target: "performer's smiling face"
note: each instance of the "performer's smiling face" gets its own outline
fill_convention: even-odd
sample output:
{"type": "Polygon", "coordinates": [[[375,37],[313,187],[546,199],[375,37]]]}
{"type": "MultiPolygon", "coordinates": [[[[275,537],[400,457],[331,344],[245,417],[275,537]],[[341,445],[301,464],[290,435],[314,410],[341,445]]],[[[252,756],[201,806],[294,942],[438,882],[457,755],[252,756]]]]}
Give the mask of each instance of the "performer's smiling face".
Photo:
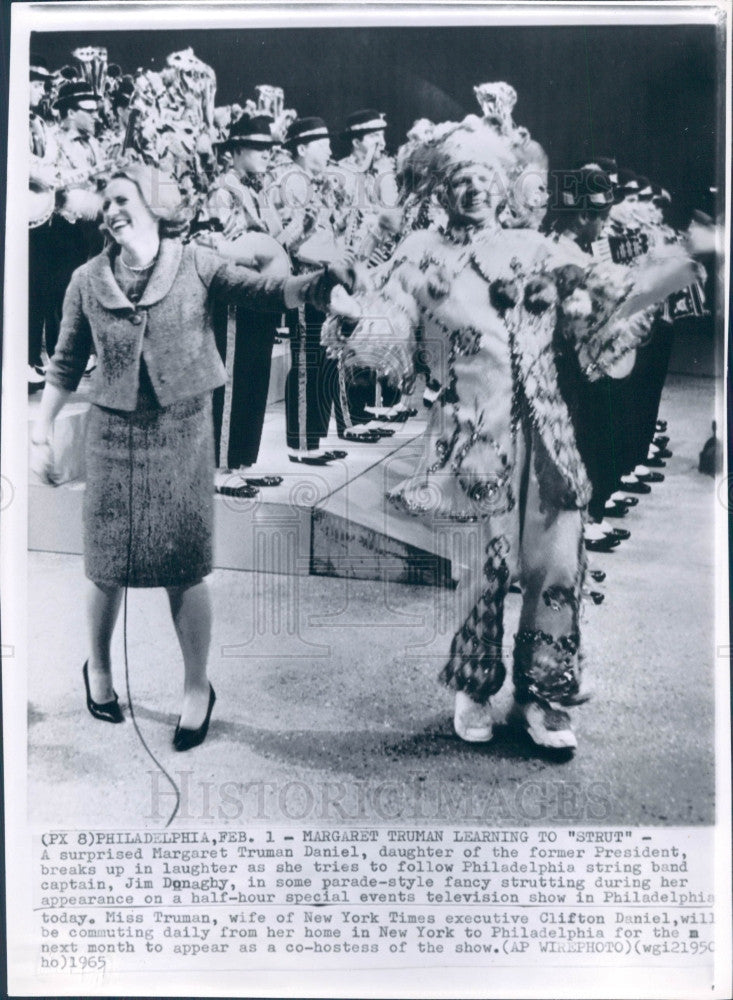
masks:
{"type": "Polygon", "coordinates": [[[116,242],[124,246],[134,242],[138,238],[157,228],[157,221],[144,201],[136,184],[125,178],[113,178],[106,187],[103,200],[103,209],[104,223],[116,242]]]}
{"type": "Polygon", "coordinates": [[[490,167],[482,164],[473,163],[459,166],[450,176],[448,188],[448,210],[452,221],[481,226],[495,219],[497,208],[504,194],[499,173],[490,167]]]}

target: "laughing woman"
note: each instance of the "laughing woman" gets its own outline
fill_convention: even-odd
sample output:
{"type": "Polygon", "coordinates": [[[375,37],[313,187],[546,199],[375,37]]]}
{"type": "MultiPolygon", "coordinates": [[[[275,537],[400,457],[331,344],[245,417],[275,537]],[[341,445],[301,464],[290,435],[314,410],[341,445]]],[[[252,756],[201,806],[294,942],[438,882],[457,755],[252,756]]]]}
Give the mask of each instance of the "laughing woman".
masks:
{"type": "Polygon", "coordinates": [[[92,351],[99,359],[87,394],[91,403],[86,443],[86,488],[84,502],[84,553],[88,590],[89,657],[83,668],[87,707],[94,717],[114,724],[124,720],[112,683],[110,645],[124,587],[165,587],[184,661],[183,703],[173,742],[176,750],[186,750],[204,741],[216,695],[206,675],[212,613],[206,575],[211,573],[214,465],[211,393],[226,380],[211,326],[212,302],[217,298],[249,308],[284,311],[309,301],[325,309],[338,269],[284,280],[266,279],[251,269],[227,262],[209,249],[181,242],[181,198],[174,179],[149,166],[135,165],[112,174],[103,194],[103,223],[112,240],[107,249],[74,272],[66,295],[59,343],[47,374],[39,418],[33,430],[34,466],[44,480],[53,483],[53,421],[80,381],[92,351]]]}

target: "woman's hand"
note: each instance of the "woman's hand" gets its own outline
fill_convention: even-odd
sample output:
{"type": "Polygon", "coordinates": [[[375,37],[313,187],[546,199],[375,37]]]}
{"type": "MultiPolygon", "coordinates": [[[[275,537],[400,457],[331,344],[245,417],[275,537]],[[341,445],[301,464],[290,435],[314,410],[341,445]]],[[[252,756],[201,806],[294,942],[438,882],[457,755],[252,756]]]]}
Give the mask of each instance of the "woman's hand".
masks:
{"type": "Polygon", "coordinates": [[[57,479],[52,446],[50,440],[50,435],[40,429],[34,428],[31,437],[31,453],[30,462],[32,470],[42,482],[53,485],[57,485],[57,479]]]}

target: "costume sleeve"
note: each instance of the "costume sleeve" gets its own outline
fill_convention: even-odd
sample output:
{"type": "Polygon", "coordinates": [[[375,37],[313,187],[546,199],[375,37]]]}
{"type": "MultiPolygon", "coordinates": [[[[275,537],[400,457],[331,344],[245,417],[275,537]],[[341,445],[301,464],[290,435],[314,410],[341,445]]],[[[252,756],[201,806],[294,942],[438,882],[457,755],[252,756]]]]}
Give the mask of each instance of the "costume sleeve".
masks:
{"type": "Polygon", "coordinates": [[[46,372],[46,381],[60,389],[74,392],[78,387],[93,349],[93,344],[90,326],[83,309],[80,274],[78,269],[73,274],[64,298],[62,317],[57,345],[46,372]]]}
{"type": "Polygon", "coordinates": [[[396,387],[408,381],[413,374],[420,312],[416,295],[422,274],[410,255],[398,250],[396,256],[378,274],[371,290],[356,297],[361,310],[361,318],[355,323],[341,322],[339,317],[331,316],[323,326],[322,342],[331,356],[340,356],[346,369],[366,367],[374,369],[396,387]]]}
{"type": "Polygon", "coordinates": [[[643,264],[630,268],[608,263],[594,263],[582,269],[577,263],[565,264],[554,271],[558,292],[558,331],[562,339],[571,343],[577,354],[581,370],[589,380],[593,381],[610,374],[615,365],[642,343],[647,336],[656,310],[668,295],[695,280],[695,265],[680,247],[670,246],[658,255],[648,257],[643,264]]]}

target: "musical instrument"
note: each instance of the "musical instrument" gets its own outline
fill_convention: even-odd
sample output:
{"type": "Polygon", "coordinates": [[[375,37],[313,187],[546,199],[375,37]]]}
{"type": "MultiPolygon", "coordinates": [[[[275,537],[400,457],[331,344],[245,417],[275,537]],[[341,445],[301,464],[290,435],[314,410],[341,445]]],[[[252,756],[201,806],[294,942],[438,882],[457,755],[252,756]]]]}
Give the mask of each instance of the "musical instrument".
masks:
{"type": "Polygon", "coordinates": [[[28,197],[28,222],[29,228],[37,228],[46,223],[51,217],[55,208],[55,188],[42,189],[30,183],[28,197]]]}
{"type": "Polygon", "coordinates": [[[269,85],[257,85],[255,89],[257,93],[257,114],[266,114],[275,119],[279,118],[283,111],[284,107],[284,92],[282,88],[269,85]]]}
{"type": "Polygon", "coordinates": [[[269,234],[257,231],[248,231],[232,241],[222,241],[216,247],[218,253],[225,258],[245,265],[256,270],[265,277],[284,278],[292,274],[290,259],[284,248],[269,234]],[[257,258],[261,259],[263,263],[256,263],[257,258]]]}
{"type": "Polygon", "coordinates": [[[214,123],[214,117],[216,86],[216,76],[213,68],[196,57],[191,47],[169,54],[166,59],[167,66],[174,71],[178,88],[184,99],[184,105],[191,107],[185,98],[190,95],[198,107],[202,121],[209,129],[214,123]]]}
{"type": "Polygon", "coordinates": [[[90,86],[97,97],[102,97],[105,92],[107,73],[107,48],[95,46],[86,46],[73,50],[72,55],[78,65],[83,78],[90,86]]]}

